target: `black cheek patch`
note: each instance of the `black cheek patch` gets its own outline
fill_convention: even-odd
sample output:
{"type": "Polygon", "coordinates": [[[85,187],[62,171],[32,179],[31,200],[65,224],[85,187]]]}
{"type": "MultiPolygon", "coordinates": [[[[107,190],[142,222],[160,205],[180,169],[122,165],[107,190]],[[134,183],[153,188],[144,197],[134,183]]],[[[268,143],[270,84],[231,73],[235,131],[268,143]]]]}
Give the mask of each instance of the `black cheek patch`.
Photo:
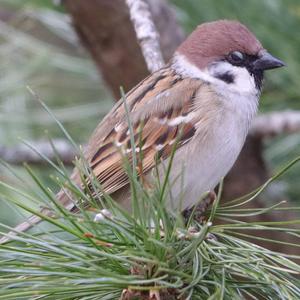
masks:
{"type": "Polygon", "coordinates": [[[218,73],[213,76],[229,84],[235,83],[234,82],[234,77],[230,72],[227,72],[223,73],[218,73]]]}

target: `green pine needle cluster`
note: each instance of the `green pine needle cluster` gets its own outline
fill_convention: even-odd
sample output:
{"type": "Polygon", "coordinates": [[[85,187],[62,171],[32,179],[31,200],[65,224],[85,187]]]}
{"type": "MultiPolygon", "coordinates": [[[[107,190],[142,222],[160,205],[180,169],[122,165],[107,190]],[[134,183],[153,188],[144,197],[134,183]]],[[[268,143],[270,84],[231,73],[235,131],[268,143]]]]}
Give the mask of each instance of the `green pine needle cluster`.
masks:
{"type": "MultiPolygon", "coordinates": [[[[130,181],[132,196],[132,213],[125,211],[107,195],[102,190],[97,178],[92,178],[90,184],[97,193],[90,193],[87,185],[82,191],[71,180],[58,156],[56,163],[46,159],[59,175],[51,178],[58,186],[71,194],[79,209],[79,213],[73,213],[65,209],[56,199],[55,193],[43,183],[39,177],[28,165],[24,167],[39,190],[38,194],[29,193],[0,181],[1,187],[10,191],[1,198],[30,213],[40,216],[48,226],[44,228],[16,235],[7,243],[0,246],[0,299],[123,299],[177,299],[300,299],[299,265],[292,261],[300,257],[277,253],[245,240],[248,230],[273,230],[282,231],[294,237],[296,243],[287,245],[299,248],[300,230],[286,226],[300,223],[300,221],[247,223],[242,221],[242,217],[266,213],[273,209],[280,210],[281,203],[267,209],[245,209],[244,205],[259,195],[273,181],[300,160],[300,156],[285,167],[261,187],[249,195],[221,205],[222,184],[211,208],[207,210],[203,221],[199,223],[194,217],[195,210],[191,212],[189,218],[183,218],[179,210],[171,212],[166,205],[170,188],[168,177],[172,164],[172,156],[166,168],[166,176],[161,182],[159,178],[151,190],[143,185],[137,176],[135,166],[139,158],[134,156],[131,164],[125,157],[124,162],[130,181]],[[54,212],[54,217],[46,217],[25,203],[25,198],[48,206],[54,212]],[[215,223],[216,219],[222,219],[223,223],[215,223]],[[90,208],[86,210],[87,202],[90,208]]],[[[76,163],[81,173],[83,181],[91,173],[81,154],[76,163]]],[[[60,123],[55,120],[66,136],[76,148],[76,145],[60,123]]],[[[12,229],[1,223],[0,233],[3,234],[12,229]]],[[[47,107],[43,104],[44,108],[51,114],[47,107]]]]}

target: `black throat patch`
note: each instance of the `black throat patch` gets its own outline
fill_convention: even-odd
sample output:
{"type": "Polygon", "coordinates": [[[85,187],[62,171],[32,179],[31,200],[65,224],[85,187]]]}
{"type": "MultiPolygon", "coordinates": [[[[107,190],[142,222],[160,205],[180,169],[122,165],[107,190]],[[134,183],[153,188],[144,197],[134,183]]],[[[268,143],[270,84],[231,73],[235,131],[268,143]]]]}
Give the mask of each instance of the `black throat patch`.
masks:
{"type": "Polygon", "coordinates": [[[263,75],[264,75],[263,71],[259,70],[253,71],[253,69],[251,68],[247,68],[247,69],[251,75],[252,76],[254,77],[255,84],[257,89],[260,90],[262,89],[263,79],[263,75]]]}

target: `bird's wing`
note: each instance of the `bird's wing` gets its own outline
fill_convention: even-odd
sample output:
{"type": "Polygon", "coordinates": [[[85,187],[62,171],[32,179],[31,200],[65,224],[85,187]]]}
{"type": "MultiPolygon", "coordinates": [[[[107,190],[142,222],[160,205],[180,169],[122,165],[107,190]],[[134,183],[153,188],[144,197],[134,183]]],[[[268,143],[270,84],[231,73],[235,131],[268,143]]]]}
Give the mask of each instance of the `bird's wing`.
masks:
{"type": "MultiPolygon", "coordinates": [[[[145,173],[149,170],[154,167],[157,157],[165,159],[171,154],[173,145],[178,135],[178,148],[194,136],[196,129],[195,127],[196,121],[193,110],[195,96],[203,84],[200,80],[182,77],[169,68],[164,68],[148,77],[125,96],[134,135],[136,153],[142,152],[142,169],[138,169],[138,174],[145,173]]],[[[124,162],[124,154],[127,155],[129,161],[132,162],[132,149],[130,139],[128,119],[122,98],[98,126],[91,138],[87,148],[86,157],[95,176],[99,181],[102,187],[103,191],[109,194],[118,190],[129,183],[129,179],[123,166],[124,162]]]]}

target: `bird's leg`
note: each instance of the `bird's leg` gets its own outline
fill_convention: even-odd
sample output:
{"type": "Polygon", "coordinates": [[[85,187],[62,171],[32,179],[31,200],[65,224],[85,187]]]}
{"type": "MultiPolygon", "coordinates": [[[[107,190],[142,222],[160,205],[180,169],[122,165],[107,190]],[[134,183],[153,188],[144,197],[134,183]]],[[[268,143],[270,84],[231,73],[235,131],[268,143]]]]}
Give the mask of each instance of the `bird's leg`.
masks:
{"type": "Polygon", "coordinates": [[[210,206],[212,205],[216,198],[217,197],[214,191],[210,191],[206,197],[195,207],[190,208],[183,211],[183,216],[186,222],[188,221],[192,213],[194,212],[194,220],[195,220],[201,224],[205,221],[205,213],[210,206]]]}

